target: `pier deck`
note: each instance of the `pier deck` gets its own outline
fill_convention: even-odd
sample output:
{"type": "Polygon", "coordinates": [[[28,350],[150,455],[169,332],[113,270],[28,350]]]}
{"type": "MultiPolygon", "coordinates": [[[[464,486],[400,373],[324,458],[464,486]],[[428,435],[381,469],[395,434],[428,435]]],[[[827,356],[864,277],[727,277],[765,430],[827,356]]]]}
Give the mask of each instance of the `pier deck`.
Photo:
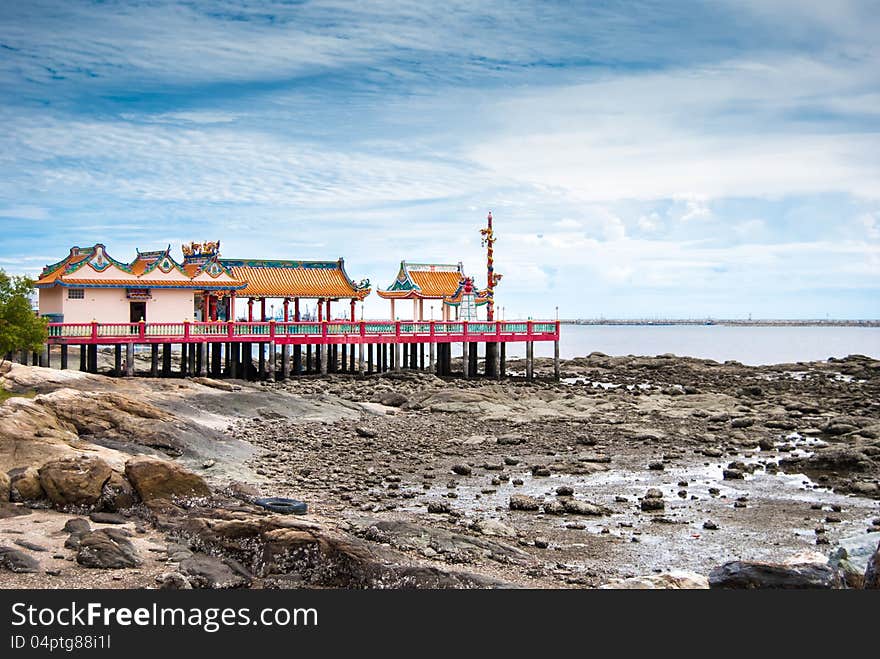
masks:
{"type": "Polygon", "coordinates": [[[477,374],[479,344],[484,343],[486,376],[505,376],[505,345],[510,342],[526,343],[526,376],[533,378],[534,341],[554,341],[555,373],[559,378],[559,321],[360,321],[284,322],[271,320],[260,322],[102,323],[51,323],[48,327],[47,346],[36,361],[50,367],[51,346],[61,346],[61,369],[67,368],[67,349],[69,345],[80,346],[81,371],[97,372],[97,346],[116,346],[116,375],[134,375],[134,346],[151,346],[152,376],[160,375],[158,347],[162,346],[161,375],[170,377],[173,346],[180,346],[180,374],[237,377],[285,379],[302,373],[355,372],[361,374],[406,368],[432,371],[440,375],[452,375],[452,343],[462,345],[462,374],[467,378],[477,374]],[[281,369],[276,373],[276,348],[281,349],[281,369]],[[253,351],[255,345],[257,349],[256,367],[253,351]]]}

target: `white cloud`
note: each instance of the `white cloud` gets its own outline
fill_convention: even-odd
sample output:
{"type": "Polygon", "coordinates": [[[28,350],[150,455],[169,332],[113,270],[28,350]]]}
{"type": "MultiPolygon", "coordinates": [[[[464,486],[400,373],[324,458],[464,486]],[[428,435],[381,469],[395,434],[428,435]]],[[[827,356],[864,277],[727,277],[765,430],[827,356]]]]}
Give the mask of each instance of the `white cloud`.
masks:
{"type": "Polygon", "coordinates": [[[832,66],[800,57],[767,61],[747,60],[660,73],[624,75],[594,82],[521,93],[496,102],[492,109],[502,127],[469,150],[470,157],[498,176],[566,191],[573,199],[583,201],[674,198],[702,200],[733,196],[777,196],[838,191],[866,198],[880,198],[880,158],[880,132],[809,121],[810,114],[822,110],[825,99],[859,98],[876,71],[876,62],[853,62],[847,66],[832,66]],[[504,152],[503,160],[492,156],[504,152]]]}
{"type": "Polygon", "coordinates": [[[0,217],[6,217],[29,220],[45,220],[50,217],[48,209],[36,206],[23,205],[0,207],[0,217]]]}
{"type": "Polygon", "coordinates": [[[640,216],[637,222],[638,228],[645,232],[654,232],[659,229],[662,221],[659,215],[655,210],[645,215],[640,216]]]}

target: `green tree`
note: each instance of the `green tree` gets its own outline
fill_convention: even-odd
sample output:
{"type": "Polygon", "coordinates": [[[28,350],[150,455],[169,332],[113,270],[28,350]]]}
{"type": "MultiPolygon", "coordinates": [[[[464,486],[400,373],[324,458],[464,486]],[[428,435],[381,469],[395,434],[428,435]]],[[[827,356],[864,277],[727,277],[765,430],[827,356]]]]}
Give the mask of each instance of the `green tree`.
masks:
{"type": "Polygon", "coordinates": [[[26,277],[10,277],[0,268],[0,360],[10,353],[20,350],[40,350],[47,338],[47,319],[39,317],[33,312],[29,298],[34,282],[26,277]]]}

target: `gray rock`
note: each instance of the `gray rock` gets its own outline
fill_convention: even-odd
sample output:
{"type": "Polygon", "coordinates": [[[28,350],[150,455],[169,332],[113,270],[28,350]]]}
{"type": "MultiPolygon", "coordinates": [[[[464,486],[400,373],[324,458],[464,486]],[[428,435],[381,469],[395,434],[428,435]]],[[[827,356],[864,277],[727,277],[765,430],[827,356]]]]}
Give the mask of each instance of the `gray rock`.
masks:
{"type": "Polygon", "coordinates": [[[250,584],[250,578],[242,567],[230,559],[225,561],[215,557],[202,554],[195,554],[180,563],[180,571],[187,579],[193,588],[208,589],[227,589],[244,587],[250,584]]]}
{"type": "Polygon", "coordinates": [[[450,512],[450,506],[448,502],[444,501],[432,501],[427,504],[427,509],[428,513],[437,514],[444,514],[450,512]]]}
{"type": "Polygon", "coordinates": [[[709,575],[709,588],[728,589],[834,589],[843,587],[838,571],[830,566],[815,564],[787,565],[742,561],[733,561],[713,569],[709,575]]]}
{"type": "Polygon", "coordinates": [[[470,466],[463,464],[457,464],[452,467],[452,471],[456,474],[464,476],[468,476],[472,474],[472,469],[470,466]]]}
{"type": "Polygon", "coordinates": [[[880,544],[878,544],[877,548],[868,560],[866,570],[864,575],[863,588],[868,589],[880,590],[880,544]]]}
{"type": "Polygon", "coordinates": [[[139,567],[142,563],[136,549],[129,539],[117,529],[103,529],[90,532],[80,536],[76,559],[79,564],[89,568],[115,569],[139,567]]]}
{"type": "Polygon", "coordinates": [[[598,505],[574,499],[567,499],[560,500],[565,512],[572,514],[594,516],[608,515],[610,511],[608,509],[598,505]]]}
{"type": "Polygon", "coordinates": [[[17,545],[26,549],[36,552],[46,552],[49,550],[47,548],[37,544],[21,539],[17,539],[13,541],[17,545]]]}
{"type": "Polygon", "coordinates": [[[126,518],[117,513],[95,512],[89,515],[90,520],[97,523],[110,524],[124,524],[128,522],[126,518]]]}
{"type": "Polygon", "coordinates": [[[362,426],[356,426],[354,430],[357,435],[364,438],[377,438],[379,434],[377,430],[368,427],[362,426]]]}
{"type": "Polygon", "coordinates": [[[538,511],[541,506],[541,501],[531,496],[517,494],[511,496],[509,500],[509,507],[511,510],[532,511],[538,511]]]}
{"type": "Polygon", "coordinates": [[[155,580],[160,590],[187,590],[192,589],[192,585],[186,577],[178,572],[166,572],[156,576],[155,580]]]}
{"type": "Polygon", "coordinates": [[[16,573],[36,573],[39,569],[39,562],[32,557],[20,550],[5,546],[0,546],[0,567],[16,573]]]}

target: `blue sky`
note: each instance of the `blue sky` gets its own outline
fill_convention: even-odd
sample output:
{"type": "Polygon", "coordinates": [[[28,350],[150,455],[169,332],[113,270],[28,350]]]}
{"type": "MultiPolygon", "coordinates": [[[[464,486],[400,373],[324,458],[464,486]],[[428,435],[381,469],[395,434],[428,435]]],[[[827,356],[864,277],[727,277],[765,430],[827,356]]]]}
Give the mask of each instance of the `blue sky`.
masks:
{"type": "MultiPolygon", "coordinates": [[[[345,258],[350,276],[388,287],[400,260],[457,262],[484,280],[485,270],[478,230],[491,208],[498,230],[496,269],[505,275],[497,295],[508,316],[573,316],[880,317],[880,7],[876,1],[748,0],[701,2],[263,2],[236,0],[101,2],[31,0],[0,3],[0,269],[31,274],[62,257],[71,245],[104,242],[116,258],[190,240],[221,240],[225,257],[345,258]]],[[[386,310],[373,295],[366,315],[386,310]]]]}

